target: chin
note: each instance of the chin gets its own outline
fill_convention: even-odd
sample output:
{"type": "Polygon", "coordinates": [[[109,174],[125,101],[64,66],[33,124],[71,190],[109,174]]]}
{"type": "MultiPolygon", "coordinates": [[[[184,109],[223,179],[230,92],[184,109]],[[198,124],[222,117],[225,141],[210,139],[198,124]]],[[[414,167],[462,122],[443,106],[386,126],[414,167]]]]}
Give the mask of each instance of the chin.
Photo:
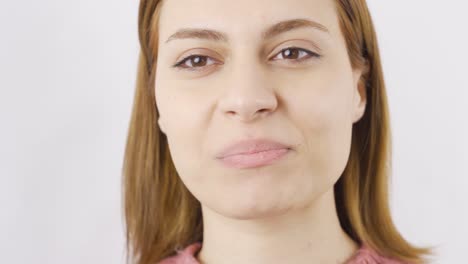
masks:
{"type": "MultiPolygon", "coordinates": [[[[258,219],[269,218],[281,215],[286,213],[295,207],[291,204],[284,204],[279,201],[275,201],[274,196],[269,199],[257,200],[251,200],[249,201],[241,199],[234,201],[232,201],[228,204],[220,200],[216,205],[217,206],[210,208],[223,216],[230,218],[240,220],[249,220],[258,219]]],[[[293,201],[290,198],[289,201],[293,201]]]]}
{"type": "Polygon", "coordinates": [[[289,210],[285,209],[278,209],[274,208],[276,209],[258,210],[254,210],[250,209],[237,211],[228,211],[222,212],[222,215],[229,218],[240,220],[247,220],[264,219],[273,217],[278,216],[284,214],[289,210]]]}

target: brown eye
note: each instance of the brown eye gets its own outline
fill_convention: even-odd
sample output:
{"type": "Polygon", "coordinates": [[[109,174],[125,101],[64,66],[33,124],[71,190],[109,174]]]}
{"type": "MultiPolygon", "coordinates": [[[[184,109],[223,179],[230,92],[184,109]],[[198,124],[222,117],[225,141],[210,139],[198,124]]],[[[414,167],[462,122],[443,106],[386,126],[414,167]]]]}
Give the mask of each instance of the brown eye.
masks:
{"type": "Polygon", "coordinates": [[[209,61],[214,61],[213,59],[207,56],[195,55],[191,55],[187,57],[178,62],[173,66],[176,68],[183,68],[191,70],[197,70],[206,66],[209,66],[214,63],[209,63],[209,61]]]}
{"type": "Polygon", "coordinates": [[[287,49],[282,51],[283,58],[293,59],[297,59],[299,54],[299,51],[296,49],[287,49]]]}
{"type": "Polygon", "coordinates": [[[295,61],[299,62],[305,60],[309,59],[311,57],[315,57],[319,58],[321,56],[320,55],[305,49],[293,47],[289,47],[282,50],[275,56],[276,59],[280,54],[282,58],[278,59],[283,59],[295,61]]]}
{"type": "Polygon", "coordinates": [[[204,66],[206,65],[207,59],[206,57],[197,56],[190,58],[190,60],[189,61],[193,63],[191,65],[195,67],[199,67],[204,66]]]}

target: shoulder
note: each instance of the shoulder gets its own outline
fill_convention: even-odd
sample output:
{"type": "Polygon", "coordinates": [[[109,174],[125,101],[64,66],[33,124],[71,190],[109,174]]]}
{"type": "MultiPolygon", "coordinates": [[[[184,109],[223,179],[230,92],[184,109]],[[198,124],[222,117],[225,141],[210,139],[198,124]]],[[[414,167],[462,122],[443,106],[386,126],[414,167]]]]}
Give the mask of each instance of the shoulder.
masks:
{"type": "Polygon", "coordinates": [[[344,263],[349,264],[406,264],[408,263],[402,261],[391,258],[386,257],[379,254],[374,250],[365,244],[363,244],[353,255],[353,256],[344,263]]]}
{"type": "Polygon", "coordinates": [[[194,257],[196,253],[201,247],[201,242],[196,242],[189,245],[182,249],[177,249],[176,251],[176,255],[171,256],[164,259],[157,263],[158,264],[199,264],[199,263],[195,257],[194,257]]]}

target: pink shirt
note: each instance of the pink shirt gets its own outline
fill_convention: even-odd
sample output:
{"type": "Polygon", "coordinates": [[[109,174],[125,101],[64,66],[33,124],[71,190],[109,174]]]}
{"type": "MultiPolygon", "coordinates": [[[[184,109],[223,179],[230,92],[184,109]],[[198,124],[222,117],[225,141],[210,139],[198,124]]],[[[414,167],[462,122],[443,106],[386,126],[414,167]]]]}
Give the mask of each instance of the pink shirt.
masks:
{"type": "MultiPolygon", "coordinates": [[[[405,262],[400,261],[393,259],[387,258],[380,255],[370,248],[363,244],[344,264],[404,264],[405,262]]],[[[181,250],[177,250],[177,254],[173,256],[168,257],[159,262],[158,264],[200,264],[196,258],[195,259],[195,254],[200,250],[202,245],[201,242],[196,242],[189,245],[181,250]]]]}

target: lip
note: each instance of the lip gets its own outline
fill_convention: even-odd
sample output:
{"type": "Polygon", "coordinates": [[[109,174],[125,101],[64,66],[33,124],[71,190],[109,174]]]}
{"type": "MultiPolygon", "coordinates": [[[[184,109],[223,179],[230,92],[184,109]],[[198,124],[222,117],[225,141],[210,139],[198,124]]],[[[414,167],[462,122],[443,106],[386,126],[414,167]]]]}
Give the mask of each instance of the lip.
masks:
{"type": "Polygon", "coordinates": [[[229,167],[240,168],[252,168],[272,164],[291,151],[291,146],[273,140],[265,139],[251,139],[237,142],[224,149],[215,157],[218,159],[225,165],[229,167]]]}

